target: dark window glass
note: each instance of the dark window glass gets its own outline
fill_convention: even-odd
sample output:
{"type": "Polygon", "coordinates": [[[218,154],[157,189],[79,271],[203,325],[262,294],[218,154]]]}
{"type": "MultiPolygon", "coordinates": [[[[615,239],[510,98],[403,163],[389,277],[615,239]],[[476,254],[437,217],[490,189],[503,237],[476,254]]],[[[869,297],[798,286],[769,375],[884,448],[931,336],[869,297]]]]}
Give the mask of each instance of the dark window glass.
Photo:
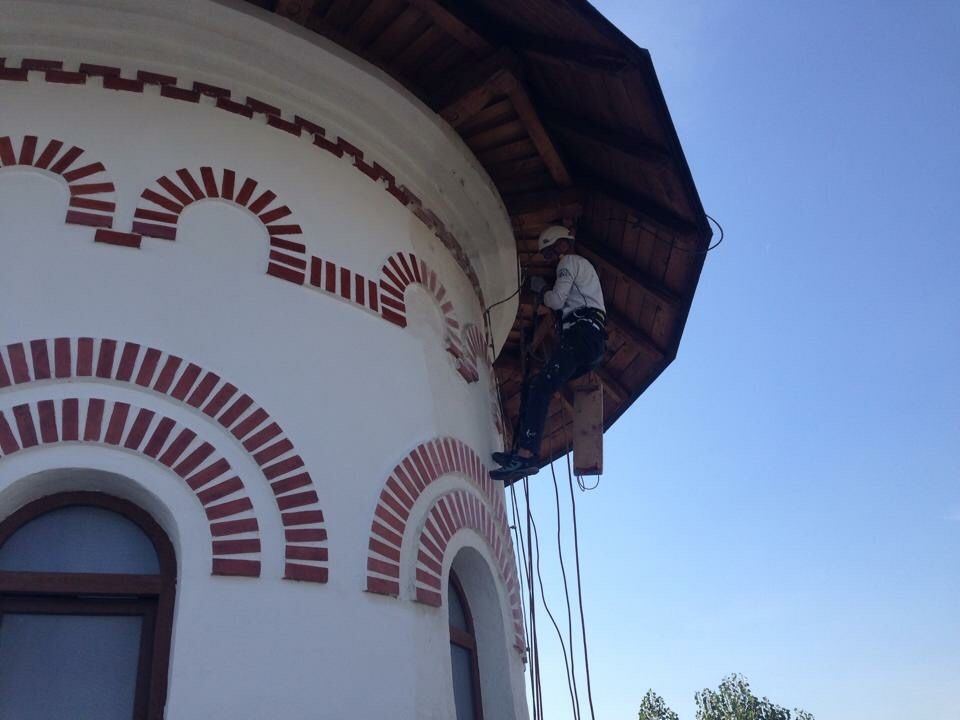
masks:
{"type": "Polygon", "coordinates": [[[482,720],[483,716],[474,626],[468,603],[456,575],[451,571],[447,592],[450,633],[452,677],[457,720],[482,720]]]}
{"type": "Polygon", "coordinates": [[[41,615],[4,612],[0,626],[0,718],[96,718],[100,720],[129,720],[133,717],[139,652],[143,618],[138,616],[41,615]]]}
{"type": "Polygon", "coordinates": [[[102,720],[159,720],[163,716],[175,583],[175,558],[170,541],[149,515],[129,503],[97,493],[67,493],[37,500],[0,522],[0,718],[46,720],[69,718],[96,718],[102,720]]]}

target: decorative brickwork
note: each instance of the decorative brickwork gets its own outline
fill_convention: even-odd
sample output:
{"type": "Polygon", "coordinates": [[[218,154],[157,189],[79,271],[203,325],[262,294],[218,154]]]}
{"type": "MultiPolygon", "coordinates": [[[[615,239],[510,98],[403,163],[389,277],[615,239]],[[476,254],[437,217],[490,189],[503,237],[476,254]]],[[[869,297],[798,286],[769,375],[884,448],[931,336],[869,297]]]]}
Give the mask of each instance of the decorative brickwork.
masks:
{"type": "MultiPolygon", "coordinates": [[[[277,201],[275,194],[248,177],[241,181],[236,171],[205,166],[195,170],[182,168],[157,180],[154,186],[143,191],[129,232],[114,231],[115,185],[101,176],[106,170],[101,163],[78,164],[82,150],[73,146],[63,152],[64,142],[56,139],[41,144],[34,135],[18,139],[0,136],[0,166],[27,165],[59,174],[69,185],[71,196],[66,222],[96,227],[95,241],[130,248],[140,248],[142,236],[174,240],[181,211],[194,202],[215,198],[229,201],[248,209],[261,221],[271,238],[267,274],[298,285],[306,285],[342,298],[403,328],[407,324],[403,292],[412,281],[420,284],[436,298],[446,324],[444,349],[454,357],[458,373],[470,384],[479,381],[478,362],[477,342],[462,335],[460,325],[445,289],[435,272],[410,253],[397,253],[386,260],[377,282],[325,258],[307,256],[305,244],[293,238],[302,234],[301,225],[290,222],[291,209],[277,201]]],[[[8,67],[0,57],[0,81],[24,82],[34,78],[57,84],[98,84],[105,90],[144,93],[146,86],[157,86],[162,97],[193,103],[211,102],[218,108],[246,118],[264,117],[267,126],[298,137],[310,135],[315,146],[338,157],[350,156],[353,166],[375,182],[382,183],[389,194],[404,205],[444,243],[470,281],[482,308],[484,303],[479,281],[462,247],[435,214],[377,162],[367,162],[363,151],[342,137],[328,138],[323,127],[298,115],[284,121],[281,109],[250,96],[237,103],[228,89],[196,81],[189,87],[179,87],[177,77],[139,70],[133,79],[122,78],[118,67],[81,63],[77,71],[64,71],[62,60],[24,59],[19,67],[8,67]]]]}
{"type": "MultiPolygon", "coordinates": [[[[439,574],[446,546],[456,530],[467,527],[475,529],[487,542],[498,563],[497,571],[508,591],[515,623],[519,622],[519,649],[523,647],[522,621],[520,617],[519,591],[502,492],[490,479],[487,469],[474,451],[463,442],[452,438],[441,438],[420,444],[392,470],[382,489],[372,522],[367,563],[367,591],[397,597],[400,593],[400,576],[403,538],[410,522],[419,523],[423,517],[431,518],[432,508],[421,514],[412,512],[417,501],[427,487],[445,475],[458,474],[465,477],[477,492],[455,491],[470,498],[471,514],[463,515],[461,524],[449,523],[444,513],[442,527],[451,531],[437,542],[431,540],[432,532],[419,539],[416,600],[439,606],[439,594],[434,598],[427,593],[437,589],[421,581],[422,571],[419,561],[425,547],[429,547],[434,564],[430,566],[439,574]]],[[[435,526],[424,525],[425,532],[435,526]]],[[[440,507],[449,510],[445,501],[440,507]]]]}
{"type": "Polygon", "coordinates": [[[116,207],[114,183],[107,178],[106,169],[101,162],[86,162],[84,150],[57,139],[41,140],[35,136],[28,135],[21,138],[0,135],[0,168],[13,167],[29,167],[47,172],[63,180],[69,189],[70,197],[65,219],[65,223],[97,228],[95,239],[99,242],[135,247],[139,247],[139,238],[126,233],[112,231],[116,207]]]}
{"type": "Polygon", "coordinates": [[[482,500],[471,492],[460,490],[440,496],[431,507],[418,540],[416,575],[416,601],[439,608],[442,603],[442,567],[448,545],[456,533],[464,529],[472,529],[484,539],[497,565],[496,570],[508,590],[514,633],[514,645],[521,653],[525,648],[524,634],[521,604],[512,545],[502,540],[503,534],[482,500]]]}
{"type": "Polygon", "coordinates": [[[120,383],[174,400],[218,424],[235,438],[270,485],[285,529],[285,578],[326,583],[328,575],[327,533],[313,481],[294,445],[277,422],[249,396],[215,373],[166,352],[131,342],[80,337],[72,338],[41,339],[8,345],[0,354],[0,388],[31,383],[86,379],[120,383]]]}
{"type": "Polygon", "coordinates": [[[200,439],[194,431],[175,420],[145,408],[98,398],[39,399],[0,411],[0,458],[41,446],[74,442],[111,446],[142,455],[170,469],[188,485],[201,504],[208,519],[212,543],[212,574],[259,577],[261,546],[258,521],[243,482],[234,472],[229,463],[213,445],[200,439]]]}
{"type": "Polygon", "coordinates": [[[50,83],[96,85],[105,90],[140,93],[149,85],[158,86],[161,97],[188,103],[212,102],[214,106],[235,116],[251,119],[258,118],[269,127],[296,137],[312,136],[312,145],[339,158],[346,156],[352,159],[352,165],[372,181],[380,183],[391,196],[404,206],[441,240],[468,278],[483,308],[485,304],[479,279],[460,243],[434,212],[424,206],[420,198],[403,185],[397,183],[395,175],[376,162],[366,159],[364,151],[342,137],[330,137],[321,125],[298,115],[285,120],[280,108],[251,97],[233,98],[232,90],[195,81],[181,88],[177,77],[140,70],[134,78],[123,78],[121,68],[81,63],[77,71],[65,71],[61,60],[24,59],[19,67],[6,66],[4,58],[0,58],[0,81],[24,82],[33,79],[39,79],[50,83]]]}
{"type": "Polygon", "coordinates": [[[304,283],[307,265],[306,246],[290,237],[302,235],[301,225],[290,222],[291,210],[279,202],[275,193],[268,189],[264,189],[252,178],[239,179],[237,173],[231,169],[215,170],[208,166],[192,172],[185,168],[176,171],[174,175],[161,177],[155,181],[155,185],[142,193],[132,226],[133,231],[138,234],[172,241],[176,239],[177,225],[182,211],[193,203],[207,199],[220,199],[247,209],[262,223],[270,238],[270,248],[267,274],[300,285],[304,283]]]}

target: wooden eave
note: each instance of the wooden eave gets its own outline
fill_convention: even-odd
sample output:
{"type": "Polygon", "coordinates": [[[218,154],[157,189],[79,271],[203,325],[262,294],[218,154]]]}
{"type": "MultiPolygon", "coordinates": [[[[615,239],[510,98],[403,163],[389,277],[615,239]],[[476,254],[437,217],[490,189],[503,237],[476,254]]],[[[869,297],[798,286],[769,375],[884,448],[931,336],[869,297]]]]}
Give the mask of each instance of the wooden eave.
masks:
{"type": "MultiPolygon", "coordinates": [[[[598,268],[608,309],[609,349],[600,376],[605,386],[605,428],[615,421],[675,357],[712,234],[649,57],[584,0],[247,0],[325,36],[389,73],[451,124],[482,163],[501,193],[514,227],[519,257],[531,274],[547,274],[550,269],[536,253],[536,237],[545,226],[556,223],[576,225],[581,252],[598,268]]],[[[516,322],[495,366],[508,428],[516,422],[521,381],[520,338],[532,315],[531,294],[523,292],[516,322]]],[[[560,393],[551,407],[544,442],[544,459],[559,457],[570,445],[570,400],[560,393]]]]}

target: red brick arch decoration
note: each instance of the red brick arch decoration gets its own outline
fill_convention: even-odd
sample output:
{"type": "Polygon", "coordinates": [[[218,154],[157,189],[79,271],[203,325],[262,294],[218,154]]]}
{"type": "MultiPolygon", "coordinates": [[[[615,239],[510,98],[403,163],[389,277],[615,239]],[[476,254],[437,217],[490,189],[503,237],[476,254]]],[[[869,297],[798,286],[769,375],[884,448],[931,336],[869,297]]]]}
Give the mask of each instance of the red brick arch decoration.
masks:
{"type": "Polygon", "coordinates": [[[23,59],[18,67],[6,65],[5,58],[0,58],[0,81],[21,82],[39,79],[48,83],[74,85],[97,85],[105,90],[142,94],[147,86],[159,87],[160,96],[176,101],[197,104],[206,101],[235,117],[264,122],[270,128],[299,138],[305,134],[312,139],[312,146],[340,158],[346,156],[352,159],[352,165],[373,182],[381,185],[394,199],[405,207],[442,241],[468,278],[482,307],[485,303],[479,279],[460,243],[435,213],[423,205],[422,200],[408,188],[397,182],[395,175],[376,162],[366,158],[364,151],[341,136],[331,137],[321,125],[297,114],[284,120],[282,109],[252,97],[234,97],[230,89],[196,81],[186,87],[178,86],[178,77],[144,70],[137,71],[134,77],[124,78],[119,67],[80,63],[76,71],[65,70],[63,61],[46,59],[23,59]]]}
{"type": "MultiPolygon", "coordinates": [[[[468,445],[454,438],[439,438],[421,444],[396,465],[384,483],[372,521],[368,547],[366,590],[370,592],[397,597],[400,593],[401,552],[404,535],[411,520],[414,506],[426,488],[444,476],[455,473],[466,477],[471,485],[479,494],[469,492],[471,514],[463,516],[461,525],[452,524],[445,514],[449,509],[445,501],[437,512],[443,513],[443,524],[428,527],[443,527],[451,532],[437,536],[433,549],[424,545],[423,538],[430,542],[431,532],[419,540],[418,560],[422,560],[420,550],[430,549],[430,554],[425,556],[442,565],[443,552],[457,528],[471,527],[484,537],[499,565],[497,569],[508,591],[515,624],[519,622],[520,649],[523,637],[519,586],[513,563],[513,554],[502,493],[489,477],[488,471],[479,457],[468,445]]],[[[439,606],[439,597],[428,594],[435,589],[425,574],[431,566],[417,568],[416,600],[439,606]]]]}
{"type": "MultiPolygon", "coordinates": [[[[233,202],[255,213],[270,234],[269,275],[303,286],[309,270],[309,286],[337,296],[402,327],[406,324],[403,290],[413,281],[421,283],[437,300],[446,321],[445,349],[454,357],[459,374],[469,383],[478,381],[478,354],[472,351],[470,340],[461,335],[456,317],[435,274],[411,254],[396,253],[384,263],[378,283],[330,261],[315,256],[307,258],[304,244],[289,238],[301,234],[300,226],[284,220],[291,214],[286,205],[274,205],[275,195],[247,177],[242,181],[234,170],[203,167],[193,171],[183,168],[157,180],[157,187],[143,191],[130,233],[112,230],[115,202],[87,196],[114,190],[112,183],[84,181],[82,185],[71,185],[71,208],[66,221],[96,226],[96,242],[139,248],[142,236],[175,240],[178,217],[188,204],[215,197],[233,202]],[[405,268],[402,259],[411,261],[405,268]]],[[[134,78],[123,78],[120,68],[80,62],[77,71],[65,70],[63,60],[23,59],[18,67],[9,65],[0,57],[0,81],[24,82],[39,79],[52,84],[97,85],[108,91],[143,93],[148,86],[158,87],[161,97],[189,103],[209,102],[236,117],[265,120],[267,127],[298,137],[311,136],[313,146],[339,158],[352,157],[352,166],[380,185],[439,238],[467,276],[482,308],[485,304],[479,279],[461,245],[435,213],[379,163],[366,160],[364,151],[342,137],[328,137],[324,127],[298,115],[284,120],[281,109],[252,97],[234,99],[232,90],[196,81],[190,87],[179,87],[177,77],[144,70],[137,71],[134,78]]],[[[17,148],[9,137],[5,146],[0,139],[0,165],[29,164],[58,168],[71,184],[88,176],[81,173],[104,170],[97,162],[71,171],[59,164],[80,150],[71,147],[55,164],[52,157],[64,143],[53,139],[37,154],[37,138],[27,135],[17,148]]]]}
{"type": "Polygon", "coordinates": [[[230,169],[216,170],[205,165],[196,172],[183,168],[170,175],[158,178],[153,187],[144,189],[134,215],[133,232],[147,237],[175,240],[179,218],[185,208],[197,202],[209,199],[217,199],[230,202],[249,211],[262,223],[270,238],[270,249],[267,273],[296,284],[303,284],[307,265],[306,245],[289,238],[302,234],[301,225],[289,222],[292,212],[287,206],[277,202],[277,195],[272,191],[261,187],[256,180],[247,177],[240,180],[237,173],[230,169]]]}
{"type": "Polygon", "coordinates": [[[327,533],[313,480],[296,448],[278,423],[248,395],[215,373],[172,354],[136,343],[105,339],[60,337],[52,340],[40,339],[8,345],[0,355],[0,389],[32,383],[87,379],[118,383],[155,393],[180,403],[227,430],[241,445],[271,487],[285,532],[285,579],[326,582],[328,577],[327,533]]]}
{"type": "Polygon", "coordinates": [[[0,410],[0,459],[34,447],[73,442],[93,443],[120,448],[140,454],[170,469],[188,485],[201,504],[208,520],[212,542],[212,574],[259,577],[261,547],[258,521],[242,480],[234,474],[229,462],[210,443],[200,440],[194,431],[178,422],[148,409],[98,398],[41,400],[14,406],[6,411],[0,410]]]}
{"type": "Polygon", "coordinates": [[[27,135],[22,137],[0,136],[0,168],[26,167],[47,172],[65,182],[69,190],[70,198],[65,220],[67,224],[87,226],[97,228],[96,241],[124,245],[139,243],[138,239],[110,230],[113,226],[116,207],[114,183],[108,178],[105,166],[100,162],[87,162],[84,150],[58,139],[40,140],[37,136],[27,135]]]}
{"type": "Polygon", "coordinates": [[[418,540],[416,575],[416,601],[439,608],[442,603],[442,567],[449,543],[460,530],[471,529],[478,533],[485,541],[496,562],[496,570],[508,591],[514,634],[514,646],[522,653],[525,649],[524,631],[521,604],[512,545],[504,541],[500,528],[481,499],[471,492],[459,490],[438,497],[431,507],[418,540]]]}

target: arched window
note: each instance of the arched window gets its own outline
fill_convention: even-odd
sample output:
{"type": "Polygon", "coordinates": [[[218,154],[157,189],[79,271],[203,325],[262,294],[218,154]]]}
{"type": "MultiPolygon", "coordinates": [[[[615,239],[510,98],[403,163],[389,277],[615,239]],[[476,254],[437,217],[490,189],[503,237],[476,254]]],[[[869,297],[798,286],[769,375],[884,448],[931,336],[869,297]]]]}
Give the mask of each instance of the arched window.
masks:
{"type": "Polygon", "coordinates": [[[448,598],[451,659],[454,695],[456,710],[456,720],[482,720],[483,715],[476,642],[472,615],[460,582],[451,570],[448,585],[448,598]]]}
{"type": "Polygon", "coordinates": [[[82,492],[50,496],[26,505],[0,523],[0,718],[28,717],[34,720],[72,717],[105,720],[160,720],[164,709],[176,575],[175,555],[167,535],[147,513],[130,503],[100,493],[82,492]]]}

